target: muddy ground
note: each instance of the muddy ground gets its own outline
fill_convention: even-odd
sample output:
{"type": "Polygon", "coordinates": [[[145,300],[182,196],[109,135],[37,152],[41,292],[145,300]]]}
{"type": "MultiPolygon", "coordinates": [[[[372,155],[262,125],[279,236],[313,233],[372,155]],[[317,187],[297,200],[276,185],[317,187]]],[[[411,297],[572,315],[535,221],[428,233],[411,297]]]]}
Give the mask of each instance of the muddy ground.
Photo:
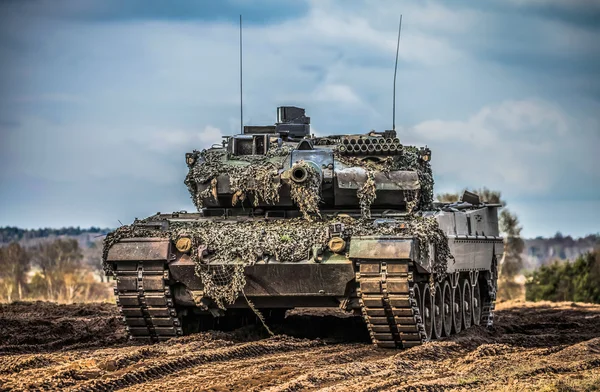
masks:
{"type": "Polygon", "coordinates": [[[272,326],[278,336],[266,338],[258,327],[247,327],[231,332],[209,332],[192,335],[153,345],[134,343],[127,340],[113,304],[60,305],[39,302],[0,305],[0,390],[74,390],[81,391],[136,390],[283,391],[315,390],[402,391],[480,390],[492,391],[541,390],[600,390],[600,305],[565,303],[499,303],[494,329],[475,327],[455,337],[403,351],[377,349],[368,343],[367,333],[359,317],[336,317],[336,312],[292,311],[283,324],[272,326]]]}

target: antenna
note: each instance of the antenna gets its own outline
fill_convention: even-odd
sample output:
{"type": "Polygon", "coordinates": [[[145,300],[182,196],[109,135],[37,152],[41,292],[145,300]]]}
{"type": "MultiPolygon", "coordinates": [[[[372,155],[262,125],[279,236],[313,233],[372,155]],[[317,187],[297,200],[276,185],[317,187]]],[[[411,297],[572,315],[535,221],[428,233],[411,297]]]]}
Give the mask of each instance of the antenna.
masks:
{"type": "Polygon", "coordinates": [[[395,132],[395,118],[396,112],[395,108],[396,94],[396,79],[398,60],[399,46],[401,30],[402,18],[402,13],[400,16],[398,32],[397,45],[396,57],[395,62],[394,81],[393,84],[393,126],[392,128],[395,132]]]}
{"type": "Polygon", "coordinates": [[[242,58],[242,16],[240,13],[240,20],[239,18],[240,27],[239,34],[240,44],[239,48],[240,52],[240,134],[243,134],[243,85],[242,81],[243,83],[242,65],[243,67],[242,58]]]}

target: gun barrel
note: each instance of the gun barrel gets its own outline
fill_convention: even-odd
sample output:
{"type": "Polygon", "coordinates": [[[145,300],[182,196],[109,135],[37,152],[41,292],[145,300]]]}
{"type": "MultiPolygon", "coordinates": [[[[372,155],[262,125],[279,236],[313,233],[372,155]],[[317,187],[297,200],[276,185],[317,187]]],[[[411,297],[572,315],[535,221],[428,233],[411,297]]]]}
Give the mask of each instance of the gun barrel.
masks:
{"type": "Polygon", "coordinates": [[[308,161],[301,161],[298,163],[294,164],[291,168],[287,170],[287,174],[291,180],[297,183],[301,183],[305,182],[309,179],[310,175],[309,170],[313,170],[322,181],[322,170],[314,162],[308,161]]]}

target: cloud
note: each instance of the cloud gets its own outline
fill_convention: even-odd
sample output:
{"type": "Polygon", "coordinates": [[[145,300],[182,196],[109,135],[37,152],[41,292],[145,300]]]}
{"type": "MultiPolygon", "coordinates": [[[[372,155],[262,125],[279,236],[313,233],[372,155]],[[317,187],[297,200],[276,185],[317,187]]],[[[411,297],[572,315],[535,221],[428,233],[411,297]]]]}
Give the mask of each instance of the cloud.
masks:
{"type": "Polygon", "coordinates": [[[76,95],[60,93],[42,93],[37,95],[22,96],[18,96],[13,98],[16,102],[22,103],[37,102],[42,101],[46,102],[67,103],[80,103],[84,101],[82,98],[76,95]]]}
{"type": "Polygon", "coordinates": [[[596,30],[600,28],[598,21],[600,17],[600,3],[593,0],[511,0],[507,3],[511,3],[521,12],[525,11],[533,15],[538,15],[564,23],[596,30]]]}
{"type": "Polygon", "coordinates": [[[243,14],[246,22],[263,24],[269,22],[298,17],[307,11],[308,7],[307,2],[300,0],[291,1],[261,0],[240,1],[236,0],[222,0],[215,2],[188,0],[180,0],[175,4],[170,4],[160,0],[130,0],[123,2],[118,0],[86,1],[55,1],[42,0],[38,1],[8,1],[4,6],[6,12],[25,15],[31,18],[51,18],[62,21],[71,21],[101,23],[153,20],[191,21],[202,20],[236,20],[239,14],[243,14]]]}
{"type": "Polygon", "coordinates": [[[21,178],[29,178],[35,181],[46,181],[64,183],[76,183],[83,180],[134,179],[147,182],[147,187],[162,186],[181,183],[185,170],[184,157],[186,152],[210,147],[213,143],[221,143],[222,130],[208,124],[201,130],[148,127],[130,129],[123,127],[107,129],[97,125],[72,123],[68,125],[52,123],[40,118],[24,118],[17,128],[6,128],[2,130],[2,154],[0,154],[0,182],[7,184],[21,178]]]}
{"type": "Polygon", "coordinates": [[[352,88],[346,85],[334,84],[327,84],[319,87],[314,93],[314,99],[318,101],[330,102],[342,104],[356,105],[361,103],[360,99],[352,89],[352,88]]]}
{"type": "Polygon", "coordinates": [[[210,147],[212,144],[219,143],[223,134],[221,130],[208,124],[202,131],[194,131],[174,130],[160,131],[152,133],[149,137],[145,138],[143,142],[148,149],[153,151],[160,152],[164,154],[169,154],[185,150],[190,152],[194,149],[210,147]]]}
{"type": "Polygon", "coordinates": [[[505,101],[484,107],[473,115],[462,121],[431,120],[420,123],[407,130],[410,139],[419,140],[432,146],[434,155],[433,162],[435,173],[442,178],[442,185],[445,189],[484,186],[502,190],[509,197],[565,197],[580,194],[586,189],[600,193],[600,171],[595,163],[596,150],[600,143],[600,133],[593,133],[597,124],[591,120],[587,125],[572,118],[558,107],[545,101],[535,100],[505,101]]]}
{"type": "Polygon", "coordinates": [[[32,225],[58,221],[77,225],[85,214],[88,224],[113,225],[100,219],[114,213],[123,221],[159,210],[191,208],[182,182],[186,171],[183,153],[221,142],[221,135],[239,132],[238,13],[244,14],[244,124],[273,124],[277,105],[305,106],[318,134],[357,133],[392,128],[392,84],[398,17],[404,13],[397,86],[397,122],[403,143],[432,146],[437,192],[481,185],[500,188],[511,202],[532,206],[532,200],[598,200],[598,169],[594,162],[600,126],[600,53],[594,28],[553,16],[557,7],[571,18],[582,17],[586,10],[592,15],[598,7],[547,2],[532,6],[502,2],[458,2],[452,6],[440,1],[419,2],[371,1],[248,2],[227,1],[214,5],[184,1],[178,7],[134,0],[124,6],[112,0],[105,2],[4,2],[0,4],[0,124],[0,224],[18,224],[26,213],[32,225]]]}

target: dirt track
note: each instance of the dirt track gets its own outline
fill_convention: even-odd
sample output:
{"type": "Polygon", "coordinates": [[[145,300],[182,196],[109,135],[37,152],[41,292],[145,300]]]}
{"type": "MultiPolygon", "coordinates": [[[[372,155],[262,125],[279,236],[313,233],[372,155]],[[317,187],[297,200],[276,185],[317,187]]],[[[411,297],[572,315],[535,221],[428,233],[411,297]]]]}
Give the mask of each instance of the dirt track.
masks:
{"type": "Polygon", "coordinates": [[[448,390],[600,390],[600,306],[567,303],[553,304],[508,303],[498,305],[495,329],[474,328],[454,338],[403,351],[377,349],[367,343],[366,331],[359,318],[330,316],[322,311],[315,314],[296,311],[286,317],[285,324],[273,327],[277,332],[295,336],[262,337],[259,329],[249,327],[229,333],[215,332],[197,334],[153,345],[128,343],[113,304],[57,305],[45,303],[19,303],[0,306],[0,390],[62,390],[101,391],[119,389],[130,391],[142,390],[209,390],[214,391],[247,390],[294,391],[307,389],[376,391],[383,390],[429,391],[448,390]]]}

